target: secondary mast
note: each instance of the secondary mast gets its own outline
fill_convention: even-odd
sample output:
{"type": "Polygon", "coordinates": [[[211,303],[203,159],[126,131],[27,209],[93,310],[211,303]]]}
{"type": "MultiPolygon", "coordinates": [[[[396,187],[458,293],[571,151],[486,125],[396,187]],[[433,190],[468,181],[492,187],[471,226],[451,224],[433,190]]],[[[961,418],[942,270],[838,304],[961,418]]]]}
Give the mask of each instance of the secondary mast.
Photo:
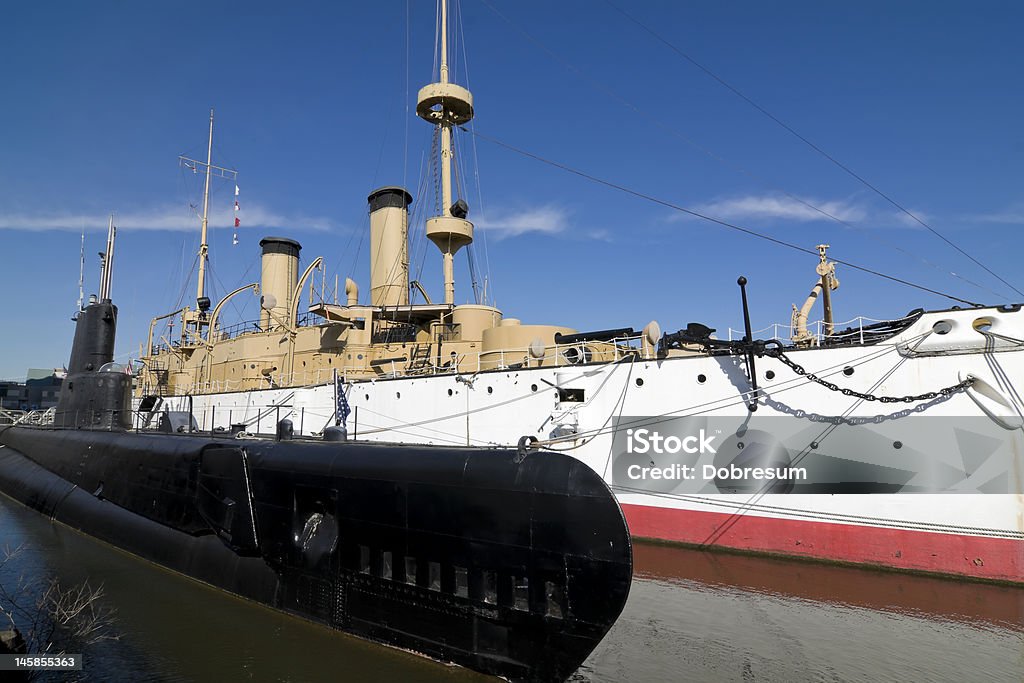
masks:
{"type": "Polygon", "coordinates": [[[468,123],[473,117],[473,98],[468,89],[449,82],[447,44],[448,5],[447,0],[441,0],[441,35],[439,81],[425,86],[419,91],[416,111],[418,116],[439,128],[441,143],[441,215],[428,218],[426,222],[426,236],[442,251],[445,286],[445,304],[454,305],[454,254],[462,247],[471,244],[473,240],[473,224],[467,220],[468,206],[463,199],[452,203],[451,173],[452,151],[452,127],[468,123]]]}
{"type": "Polygon", "coordinates": [[[208,324],[206,313],[211,308],[211,302],[205,292],[206,269],[208,261],[208,217],[211,179],[212,175],[237,182],[237,170],[212,165],[212,147],[214,120],[214,108],[210,109],[207,161],[205,163],[183,156],[179,156],[180,165],[195,172],[202,166],[205,174],[202,218],[201,227],[201,242],[198,254],[199,258],[196,301],[197,311],[192,311],[186,308],[183,313],[184,331],[193,333],[196,337],[194,343],[200,343],[202,336],[202,328],[208,324]]]}
{"type": "Polygon", "coordinates": [[[214,115],[214,111],[211,107],[210,114],[208,148],[205,177],[203,209],[198,271],[197,294],[197,302],[202,302],[205,297],[205,269],[208,258],[208,246],[207,242],[210,177],[210,171],[212,159],[212,146],[214,115]]]}

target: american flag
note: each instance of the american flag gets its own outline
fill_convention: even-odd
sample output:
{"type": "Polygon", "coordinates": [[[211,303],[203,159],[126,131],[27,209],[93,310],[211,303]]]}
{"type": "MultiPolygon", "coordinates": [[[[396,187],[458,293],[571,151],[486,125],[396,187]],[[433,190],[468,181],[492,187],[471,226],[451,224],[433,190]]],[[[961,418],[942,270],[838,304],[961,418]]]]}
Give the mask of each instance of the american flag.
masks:
{"type": "Polygon", "coordinates": [[[336,410],[336,414],[342,425],[346,427],[347,416],[352,412],[345,394],[345,387],[340,378],[336,376],[335,380],[337,401],[336,410]]]}

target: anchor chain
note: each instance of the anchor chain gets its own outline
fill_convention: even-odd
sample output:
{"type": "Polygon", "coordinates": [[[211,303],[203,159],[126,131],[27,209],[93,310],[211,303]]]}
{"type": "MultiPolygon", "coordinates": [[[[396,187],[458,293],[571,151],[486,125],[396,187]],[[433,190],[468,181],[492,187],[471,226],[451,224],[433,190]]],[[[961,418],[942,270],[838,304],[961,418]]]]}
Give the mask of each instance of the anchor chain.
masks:
{"type": "Polygon", "coordinates": [[[830,390],[852,397],[868,401],[876,401],[882,403],[911,403],[949,396],[954,393],[969,388],[977,379],[971,376],[956,384],[941,389],[920,394],[897,397],[891,396],[877,396],[841,387],[810,372],[797,363],[786,356],[780,348],[765,349],[765,355],[778,359],[799,375],[830,390]]]}

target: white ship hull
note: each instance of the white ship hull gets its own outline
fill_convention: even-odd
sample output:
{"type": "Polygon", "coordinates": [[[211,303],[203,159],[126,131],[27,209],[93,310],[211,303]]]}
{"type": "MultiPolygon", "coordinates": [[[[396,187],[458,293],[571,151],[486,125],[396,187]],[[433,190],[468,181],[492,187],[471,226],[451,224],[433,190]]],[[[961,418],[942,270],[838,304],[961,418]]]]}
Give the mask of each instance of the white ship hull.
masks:
{"type": "MultiPolygon", "coordinates": [[[[814,383],[774,357],[757,358],[755,366],[761,389],[755,413],[747,410],[750,387],[742,355],[704,355],[670,358],[624,356],[619,362],[543,368],[516,367],[473,373],[390,377],[341,383],[352,413],[345,419],[349,438],[437,444],[513,445],[530,435],[549,448],[567,450],[612,483],[634,536],[673,542],[1024,583],[1024,407],[1018,387],[1024,375],[1024,357],[1017,339],[1024,339],[1024,311],[1006,308],[928,312],[896,336],[874,344],[786,352],[790,359],[839,387],[876,396],[916,396],[976,377],[974,385],[931,399],[892,403],[862,400],[814,383]],[[761,434],[760,453],[767,454],[765,439],[778,438],[784,464],[806,470],[804,479],[745,481],[735,493],[708,472],[719,472],[724,452],[753,445],[761,434]],[[705,452],[687,453],[671,442],[677,453],[654,452],[651,435],[658,430],[681,437],[690,428],[696,438],[687,444],[698,451],[699,428],[704,430],[705,452]],[[661,470],[680,461],[692,464],[692,481],[634,479],[646,466],[661,470]],[[644,437],[627,446],[627,430],[644,437]]],[[[278,420],[288,418],[302,434],[316,434],[336,422],[334,382],[305,387],[164,397],[163,408],[192,411],[200,430],[244,424],[246,431],[272,433],[278,420]]]]}

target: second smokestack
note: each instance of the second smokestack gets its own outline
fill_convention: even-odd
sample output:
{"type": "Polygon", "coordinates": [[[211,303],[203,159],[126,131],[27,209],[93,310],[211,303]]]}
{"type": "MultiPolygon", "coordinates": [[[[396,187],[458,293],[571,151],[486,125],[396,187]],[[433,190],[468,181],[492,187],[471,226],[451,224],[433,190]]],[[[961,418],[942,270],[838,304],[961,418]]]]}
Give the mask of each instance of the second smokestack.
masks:
{"type": "Polygon", "coordinates": [[[405,306],[409,303],[408,207],[412,200],[411,194],[403,188],[390,186],[377,189],[368,196],[370,216],[370,253],[371,305],[381,307],[405,306]]]}

